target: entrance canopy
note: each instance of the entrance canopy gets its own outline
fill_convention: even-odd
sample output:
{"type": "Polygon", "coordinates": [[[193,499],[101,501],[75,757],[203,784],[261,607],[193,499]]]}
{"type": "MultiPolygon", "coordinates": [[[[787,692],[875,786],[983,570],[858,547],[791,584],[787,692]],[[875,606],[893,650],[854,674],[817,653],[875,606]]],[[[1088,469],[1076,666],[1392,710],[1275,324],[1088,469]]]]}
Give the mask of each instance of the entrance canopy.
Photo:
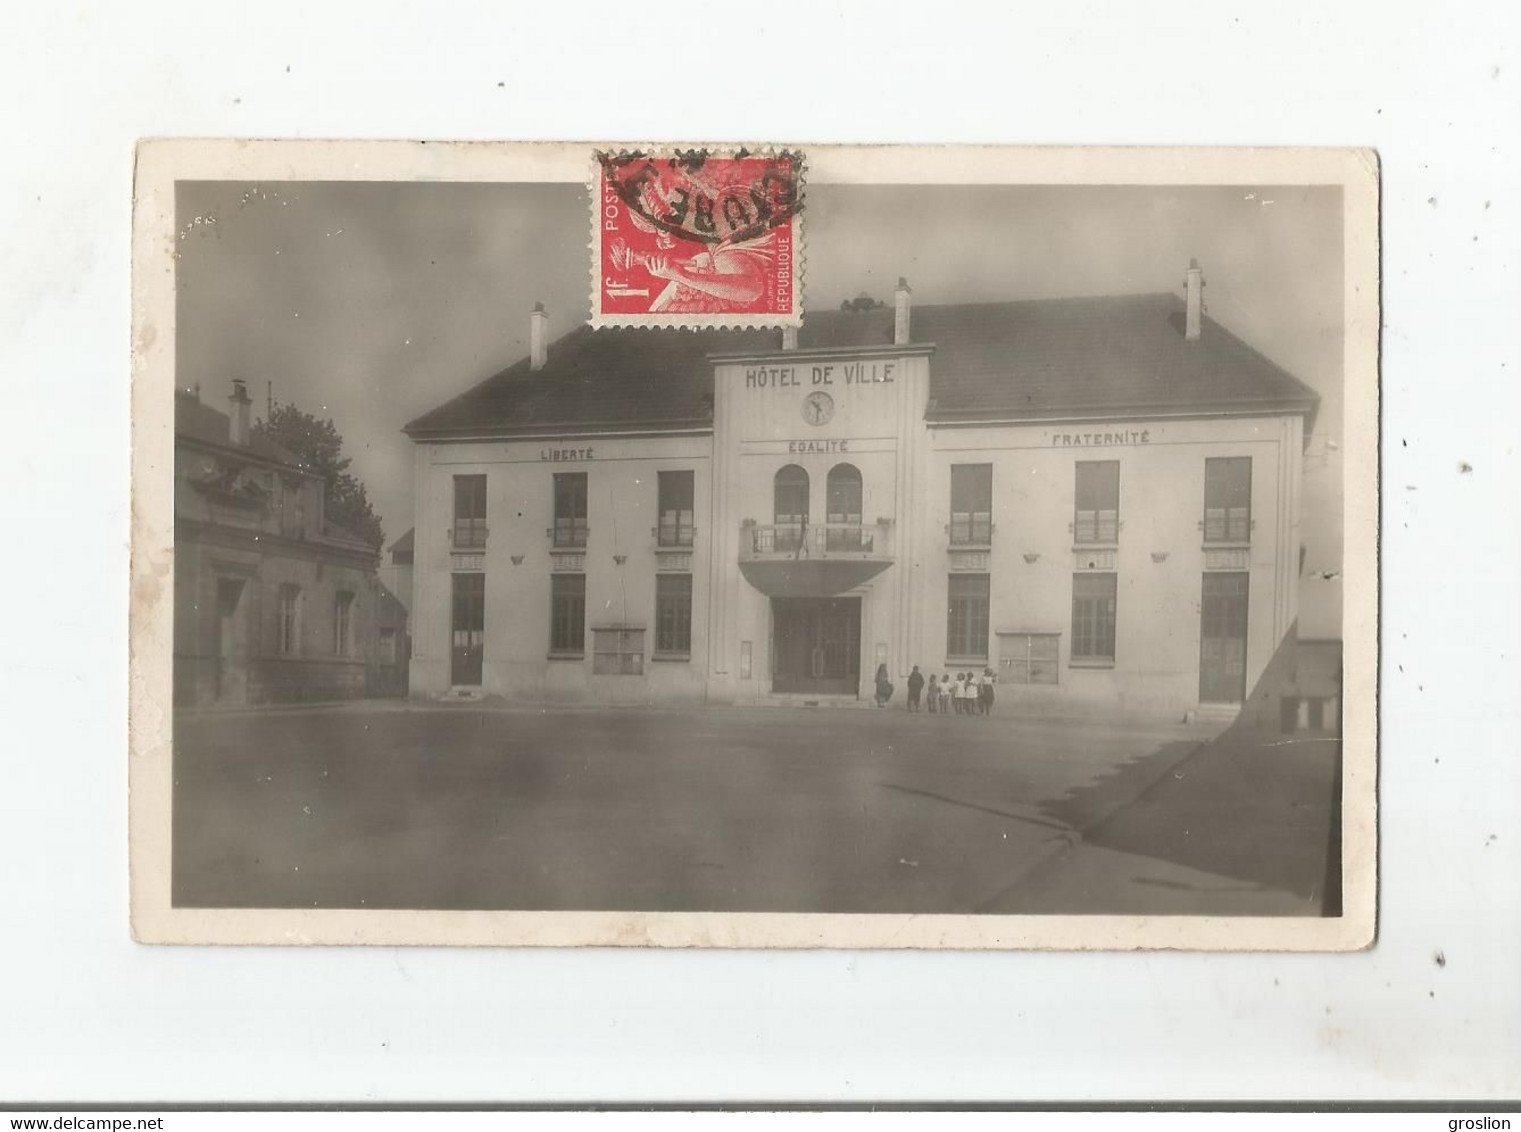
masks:
{"type": "Polygon", "coordinates": [[[746,579],[760,591],[774,597],[826,597],[842,594],[860,585],[885,570],[891,563],[885,560],[786,559],[741,561],[740,568],[746,579]]]}
{"type": "Polygon", "coordinates": [[[805,515],[789,516],[773,525],[746,524],[741,530],[738,567],[755,588],[772,597],[828,597],[846,593],[885,570],[892,562],[889,527],[852,521],[809,524],[805,515]]]}

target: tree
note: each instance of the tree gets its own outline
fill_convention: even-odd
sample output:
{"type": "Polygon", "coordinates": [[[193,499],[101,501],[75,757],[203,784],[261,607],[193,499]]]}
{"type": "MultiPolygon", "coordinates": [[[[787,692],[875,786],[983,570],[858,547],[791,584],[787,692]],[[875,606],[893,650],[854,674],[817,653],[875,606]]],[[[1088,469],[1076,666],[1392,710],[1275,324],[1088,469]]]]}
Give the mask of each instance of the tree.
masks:
{"type": "Polygon", "coordinates": [[[315,417],[290,404],[273,403],[268,420],[256,422],[255,431],[289,451],[302,469],[322,478],[325,485],[325,515],[328,520],[378,548],[385,540],[381,522],[368,499],[365,485],[347,471],[352,460],[343,455],[343,439],[332,420],[315,417]]]}

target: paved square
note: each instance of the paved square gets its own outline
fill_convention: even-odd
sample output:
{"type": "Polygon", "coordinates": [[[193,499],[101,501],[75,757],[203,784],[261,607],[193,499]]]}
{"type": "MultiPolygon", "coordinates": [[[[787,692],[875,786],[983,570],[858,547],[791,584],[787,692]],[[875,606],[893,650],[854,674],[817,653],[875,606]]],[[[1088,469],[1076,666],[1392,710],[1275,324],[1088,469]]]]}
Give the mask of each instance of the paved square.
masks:
{"type": "MultiPolygon", "coordinates": [[[[1220,730],[1195,726],[920,715],[903,712],[752,708],[535,710],[364,704],[345,707],[238,713],[183,713],[176,718],[174,903],[189,906],[685,911],[912,912],[1120,911],[1115,890],[1159,866],[1138,870],[1134,843],[1074,859],[1085,831],[1112,827],[1144,794],[1165,830],[1177,824],[1153,793],[1220,730]]],[[[1146,899],[1173,893],[1180,911],[1205,912],[1211,900],[1262,912],[1309,911],[1292,878],[1273,884],[1212,876],[1207,845],[1191,860],[1163,862],[1146,899]]],[[[1239,813],[1226,819],[1228,839],[1252,838],[1239,813]]],[[[1324,818],[1311,815],[1307,839],[1324,851],[1324,818]]],[[[1147,841],[1149,825],[1128,841],[1147,841]]]]}

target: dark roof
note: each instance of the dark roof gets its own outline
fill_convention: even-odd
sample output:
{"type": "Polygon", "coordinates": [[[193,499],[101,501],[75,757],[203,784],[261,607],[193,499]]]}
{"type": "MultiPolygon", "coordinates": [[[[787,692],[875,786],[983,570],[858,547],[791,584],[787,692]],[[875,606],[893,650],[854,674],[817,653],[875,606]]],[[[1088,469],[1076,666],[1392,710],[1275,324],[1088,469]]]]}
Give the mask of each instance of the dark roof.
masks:
{"type": "Polygon", "coordinates": [[[280,445],[257,432],[253,433],[247,447],[235,445],[230,440],[230,417],[201,402],[197,394],[178,390],[175,401],[175,436],[192,439],[201,443],[249,454],[264,461],[285,466],[308,475],[313,474],[302,467],[297,457],[280,445]]]}
{"type": "Polygon", "coordinates": [[[913,312],[913,334],[934,342],[930,419],[943,421],[981,418],[1238,410],[1313,411],[1319,395],[1207,316],[1197,342],[1185,340],[1183,302],[1169,294],[1147,295],[932,307],[913,312]]]}
{"type": "MultiPolygon", "coordinates": [[[[934,345],[928,419],[938,422],[1233,411],[1314,412],[1319,398],[1315,392],[1206,316],[1199,342],[1184,340],[1182,299],[1163,294],[913,307],[910,326],[914,343],[934,345]]],[[[551,345],[544,369],[531,371],[526,358],[406,426],[412,437],[543,432],[550,429],[601,430],[711,427],[713,354],[779,353],[779,331],[701,331],[580,328],[551,345]]],[[[860,311],[809,311],[799,335],[800,350],[891,346],[895,311],[884,307],[860,311]]]]}
{"type": "Polygon", "coordinates": [[[546,367],[533,372],[526,358],[408,425],[402,430],[414,437],[462,432],[534,432],[566,425],[582,428],[708,428],[712,422],[712,367],[706,356],[716,350],[771,350],[780,346],[776,331],[695,331],[655,328],[594,330],[584,325],[550,345],[546,367]]]}
{"type": "Polygon", "coordinates": [[[393,556],[393,563],[400,556],[405,555],[407,560],[410,561],[414,552],[415,527],[409,529],[392,544],[388,549],[393,556]]]}

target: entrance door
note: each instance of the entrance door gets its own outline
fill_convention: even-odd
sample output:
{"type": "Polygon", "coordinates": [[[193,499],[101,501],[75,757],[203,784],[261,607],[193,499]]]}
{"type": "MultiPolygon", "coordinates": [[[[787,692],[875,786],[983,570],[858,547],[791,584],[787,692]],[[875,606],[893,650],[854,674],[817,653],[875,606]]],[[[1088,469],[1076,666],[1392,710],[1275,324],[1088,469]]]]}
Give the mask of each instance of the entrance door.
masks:
{"type": "Polygon", "coordinates": [[[1200,702],[1239,703],[1245,696],[1249,574],[1241,573],[1204,573],[1201,611],[1200,702]]]}
{"type": "Polygon", "coordinates": [[[860,683],[860,598],[811,599],[773,598],[774,637],[774,662],[773,691],[783,693],[810,693],[858,696],[860,683]]]}
{"type": "Polygon", "coordinates": [[[246,694],[245,672],[239,662],[243,644],[240,631],[241,624],[238,615],[244,583],[242,579],[218,578],[217,583],[217,608],[218,612],[215,686],[215,698],[220,702],[242,702],[246,694]]]}
{"type": "Polygon", "coordinates": [[[484,631],[484,588],[485,578],[483,574],[454,574],[452,602],[452,643],[451,684],[457,686],[477,686],[482,683],[484,631]]]}

